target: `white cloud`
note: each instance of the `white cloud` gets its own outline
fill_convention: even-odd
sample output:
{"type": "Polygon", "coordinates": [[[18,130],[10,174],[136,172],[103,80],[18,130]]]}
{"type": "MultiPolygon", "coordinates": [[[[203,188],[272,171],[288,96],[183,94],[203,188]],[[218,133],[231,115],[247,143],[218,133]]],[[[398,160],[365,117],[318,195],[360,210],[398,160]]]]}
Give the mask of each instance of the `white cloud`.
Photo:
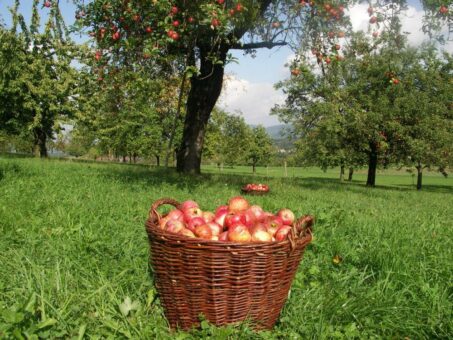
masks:
{"type": "Polygon", "coordinates": [[[274,116],[269,115],[272,107],[276,104],[283,103],[285,96],[280,92],[275,90],[272,83],[264,82],[251,82],[247,80],[238,78],[234,75],[229,75],[225,77],[223,90],[218,102],[219,107],[231,113],[240,113],[248,124],[270,126],[279,124],[278,119],[274,116]]]}

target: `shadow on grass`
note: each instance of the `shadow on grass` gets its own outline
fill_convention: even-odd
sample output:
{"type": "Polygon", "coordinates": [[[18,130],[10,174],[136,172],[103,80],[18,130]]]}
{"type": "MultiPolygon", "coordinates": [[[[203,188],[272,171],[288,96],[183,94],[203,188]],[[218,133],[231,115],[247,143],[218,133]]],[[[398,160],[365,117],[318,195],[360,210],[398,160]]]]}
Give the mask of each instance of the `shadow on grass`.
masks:
{"type": "MultiPolygon", "coordinates": [[[[247,173],[221,174],[206,173],[199,175],[183,175],[176,172],[175,168],[166,168],[142,166],[133,166],[103,169],[103,175],[127,183],[144,182],[148,185],[157,186],[164,183],[172,185],[180,189],[194,189],[207,184],[205,183],[224,184],[240,187],[247,183],[256,182],[261,182],[275,184],[280,183],[293,185],[306,190],[350,190],[357,193],[366,193],[370,190],[379,190],[405,192],[412,192],[416,191],[415,186],[409,185],[379,185],[373,188],[367,187],[364,181],[357,180],[341,182],[337,179],[332,178],[314,177],[299,178],[299,177],[275,178],[247,173]]],[[[453,193],[453,187],[445,185],[423,185],[421,192],[447,193],[453,193]]]]}

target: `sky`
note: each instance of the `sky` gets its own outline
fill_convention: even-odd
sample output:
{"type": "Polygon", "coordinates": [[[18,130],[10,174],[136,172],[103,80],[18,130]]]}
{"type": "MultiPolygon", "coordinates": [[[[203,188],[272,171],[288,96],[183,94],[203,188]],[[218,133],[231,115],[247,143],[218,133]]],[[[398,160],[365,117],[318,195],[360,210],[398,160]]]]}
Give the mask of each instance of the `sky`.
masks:
{"type": "MultiPolygon", "coordinates": [[[[290,74],[289,70],[285,65],[294,55],[290,49],[284,47],[277,49],[259,49],[254,59],[250,55],[244,56],[242,51],[232,51],[233,56],[238,59],[238,63],[231,63],[226,66],[224,88],[218,102],[219,107],[229,112],[242,115],[247,123],[255,125],[261,124],[265,127],[280,124],[277,118],[269,114],[272,107],[276,104],[284,103],[285,98],[282,92],[275,90],[274,86],[277,82],[288,78],[290,74]]],[[[421,32],[423,10],[418,0],[408,0],[409,7],[402,19],[403,31],[410,32],[408,38],[410,45],[417,46],[428,38],[421,32]]],[[[354,30],[367,30],[368,24],[367,3],[354,6],[350,10],[350,16],[354,30]]],[[[64,18],[67,24],[72,24],[74,20],[75,7],[70,0],[61,0],[60,3],[64,18]]],[[[0,16],[8,26],[10,22],[10,15],[7,8],[13,5],[14,0],[0,0],[0,16]]],[[[27,21],[30,16],[30,9],[31,0],[23,0],[21,10],[27,21]]],[[[443,47],[453,54],[453,41],[443,47]]]]}

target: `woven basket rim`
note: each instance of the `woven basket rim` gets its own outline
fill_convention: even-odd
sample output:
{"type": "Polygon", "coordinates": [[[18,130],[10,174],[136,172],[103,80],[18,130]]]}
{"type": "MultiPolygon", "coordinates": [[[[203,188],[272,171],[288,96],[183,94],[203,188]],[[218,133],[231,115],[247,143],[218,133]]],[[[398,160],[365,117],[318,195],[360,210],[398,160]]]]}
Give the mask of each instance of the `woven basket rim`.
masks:
{"type": "MultiPolygon", "coordinates": [[[[224,247],[226,249],[230,248],[245,249],[251,249],[272,247],[279,248],[279,246],[285,249],[288,243],[294,248],[304,246],[312,241],[312,233],[311,228],[306,228],[301,231],[299,235],[290,233],[289,235],[295,239],[293,243],[289,238],[281,241],[261,242],[249,242],[245,243],[226,241],[210,240],[199,238],[190,238],[183,235],[173,234],[162,230],[158,225],[158,220],[166,216],[166,215],[161,216],[159,215],[157,220],[152,218],[151,211],[153,211],[153,207],[161,206],[160,202],[165,202],[162,204],[167,204],[167,201],[176,207],[180,205],[178,202],[172,199],[167,199],[163,198],[154,202],[150,210],[150,214],[145,223],[145,225],[148,236],[156,236],[163,240],[166,239],[178,243],[183,243],[197,245],[199,246],[204,245],[224,247]]],[[[294,226],[291,231],[294,232],[294,226]]]]}

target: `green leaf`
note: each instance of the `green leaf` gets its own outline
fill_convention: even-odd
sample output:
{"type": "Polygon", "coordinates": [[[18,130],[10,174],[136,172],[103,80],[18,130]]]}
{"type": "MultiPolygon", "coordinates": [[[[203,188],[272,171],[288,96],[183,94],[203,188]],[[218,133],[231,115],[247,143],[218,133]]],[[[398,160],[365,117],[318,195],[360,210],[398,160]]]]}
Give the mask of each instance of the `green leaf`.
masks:
{"type": "Polygon", "coordinates": [[[119,308],[121,312],[124,316],[128,316],[129,315],[130,311],[139,309],[140,303],[137,301],[132,302],[130,298],[130,297],[127,296],[124,300],[124,302],[119,305],[119,308]]]}
{"type": "Polygon", "coordinates": [[[9,310],[5,310],[2,312],[2,316],[5,321],[10,323],[15,324],[20,323],[24,318],[24,314],[22,313],[9,310]]]}
{"type": "Polygon", "coordinates": [[[41,322],[37,325],[37,329],[41,329],[55,325],[58,321],[52,318],[50,318],[46,320],[42,322],[41,322]]]}
{"type": "Polygon", "coordinates": [[[78,334],[78,338],[76,339],[81,340],[82,340],[86,330],[87,325],[86,324],[82,324],[79,328],[78,334]]]}

